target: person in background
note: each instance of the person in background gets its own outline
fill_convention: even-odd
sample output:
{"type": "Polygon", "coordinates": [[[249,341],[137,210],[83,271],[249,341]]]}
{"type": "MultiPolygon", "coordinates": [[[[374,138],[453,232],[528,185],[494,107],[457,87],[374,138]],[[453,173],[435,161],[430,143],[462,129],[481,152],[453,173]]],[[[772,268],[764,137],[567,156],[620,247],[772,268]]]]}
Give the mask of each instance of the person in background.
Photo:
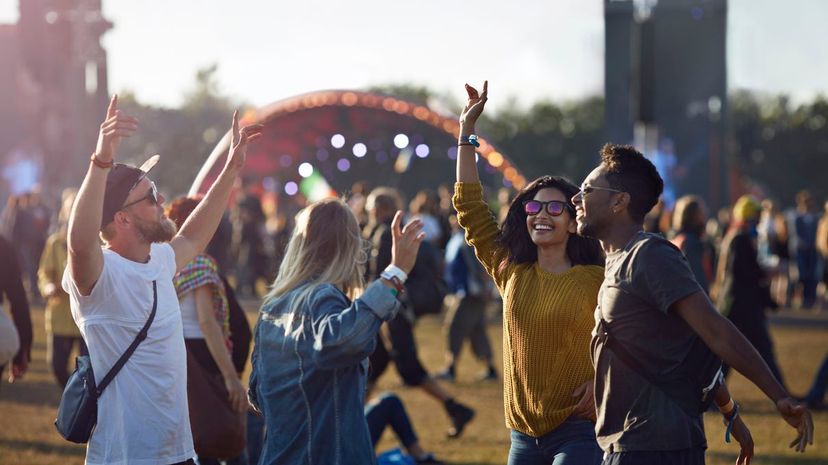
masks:
{"type": "MultiPolygon", "coordinates": [[[[376,347],[370,358],[369,388],[373,387],[392,362],[395,366],[405,385],[419,388],[442,405],[452,423],[446,435],[451,438],[459,437],[468,423],[472,420],[475,414],[474,410],[457,400],[429,374],[419,358],[413,328],[416,318],[413,301],[414,294],[437,296],[437,285],[442,283],[442,258],[437,248],[425,239],[418,250],[418,256],[406,283],[406,291],[402,298],[405,304],[398,314],[386,324],[387,332],[381,338],[378,334],[376,347]]],[[[396,190],[386,187],[377,187],[368,195],[367,206],[370,220],[362,235],[370,246],[366,270],[368,279],[377,277],[390,262],[392,255],[392,223],[395,211],[399,209],[402,203],[396,190]]],[[[444,300],[440,298],[431,303],[440,307],[435,309],[439,312],[444,300]]],[[[424,225],[423,230],[424,237],[429,237],[424,225]]]]}
{"type": "Polygon", "coordinates": [[[496,381],[498,377],[494,366],[491,346],[486,330],[486,309],[491,290],[491,279],[475,257],[473,249],[465,241],[464,232],[457,222],[456,215],[449,217],[452,233],[446,248],[446,280],[453,295],[444,324],[444,330],[448,348],[446,355],[447,367],[435,377],[443,380],[454,381],[456,377],[456,364],[466,338],[470,341],[472,350],[478,360],[484,364],[485,370],[477,380],[484,381],[496,381]]]}
{"type": "Polygon", "coordinates": [[[754,197],[747,195],[738,199],[733,209],[733,220],[723,241],[717,274],[718,289],[717,305],[721,314],[728,318],[756,349],[780,384],[785,384],[775,356],[765,313],[767,308],[775,308],[775,303],[771,298],[768,279],[758,260],[758,254],[756,246],[756,227],[762,207],[754,197]]]}
{"type": "MultiPolygon", "coordinates": [[[[204,371],[212,375],[218,375],[222,377],[227,394],[227,401],[235,411],[244,412],[247,407],[246,390],[239,379],[241,375],[237,370],[232,359],[232,345],[229,338],[229,307],[224,285],[220,275],[218,265],[211,256],[201,253],[186,264],[177,272],[173,279],[179,301],[185,346],[190,355],[188,362],[198,363],[204,371]]],[[[198,197],[179,197],[171,202],[166,211],[166,215],[176,224],[177,228],[181,228],[202,199],[198,197]]],[[[218,465],[218,459],[198,456],[196,462],[200,465],[218,465]]],[[[226,458],[226,465],[243,465],[247,462],[244,456],[226,458]]],[[[207,407],[192,404],[193,394],[189,394],[191,408],[202,408],[207,407]]],[[[188,383],[188,389],[204,388],[188,383]]]]}
{"type": "Polygon", "coordinates": [[[705,227],[707,223],[706,207],[703,200],[699,197],[694,195],[687,195],[679,198],[676,202],[672,220],[672,228],[674,232],[671,242],[683,252],[697,281],[704,291],[709,294],[710,290],[710,285],[715,279],[715,268],[714,251],[711,245],[704,240],[705,227]]]}
{"type": "Polygon", "coordinates": [[[784,215],[779,212],[774,202],[770,199],[763,199],[762,204],[762,212],[757,229],[757,243],[760,264],[771,273],[770,278],[771,295],[780,306],[787,307],[790,303],[789,286],[790,280],[790,257],[787,222],[784,215]]]}
{"type": "Polygon", "coordinates": [[[828,389],[828,354],[827,352],[819,367],[808,392],[802,399],[809,409],[816,411],[826,411],[825,396],[828,389]]]}
{"type": "Polygon", "coordinates": [[[52,214],[49,209],[44,203],[39,188],[31,191],[28,195],[28,211],[31,233],[26,239],[24,246],[24,252],[29,269],[27,279],[29,285],[30,299],[38,305],[42,304],[41,295],[38,289],[38,266],[39,260],[42,255],[51,225],[52,214]]]}
{"type": "Polygon", "coordinates": [[[38,285],[41,293],[46,300],[45,321],[47,340],[47,361],[50,365],[56,381],[61,388],[65,386],[70,374],[69,361],[72,350],[76,346],[80,355],[88,355],[88,349],[71,314],[69,295],[61,287],[61,280],[67,264],[67,235],[69,215],[77,193],[76,189],[67,189],[64,193],[58,221],[58,230],[48,238],[39,262],[38,275],[38,285]]]}
{"type": "Polygon", "coordinates": [[[794,245],[795,257],[798,273],[798,285],[802,291],[801,308],[808,309],[813,307],[816,301],[816,291],[818,282],[817,271],[817,261],[818,255],[816,247],[816,242],[818,219],[817,215],[814,211],[814,202],[809,191],[803,190],[796,195],[796,209],[793,219],[794,245]]]}
{"type": "Polygon", "coordinates": [[[11,361],[11,369],[9,379],[11,383],[23,378],[27,371],[31,356],[31,349],[33,338],[33,332],[29,305],[22,281],[22,274],[18,262],[18,255],[11,243],[4,238],[0,237],[0,268],[0,377],[1,379],[6,365],[11,361]],[[4,296],[9,302],[12,319],[10,320],[2,309],[4,296]]]}
{"type": "Polygon", "coordinates": [[[817,249],[821,257],[822,263],[822,274],[821,279],[823,288],[822,289],[822,301],[821,308],[824,309],[828,308],[828,201],[826,201],[824,205],[824,212],[818,224],[816,243],[817,249]]]}
{"type": "Polygon", "coordinates": [[[373,446],[376,447],[386,427],[390,426],[415,463],[419,465],[443,465],[443,463],[435,458],[434,454],[426,451],[421,446],[404,405],[399,397],[392,393],[386,392],[370,400],[366,403],[364,411],[373,446]]]}
{"type": "Polygon", "coordinates": [[[240,296],[253,297],[259,297],[257,285],[259,278],[267,279],[267,268],[265,216],[261,201],[255,192],[253,183],[247,182],[242,194],[237,200],[233,222],[233,249],[235,250],[236,262],[237,291],[240,296]]]}

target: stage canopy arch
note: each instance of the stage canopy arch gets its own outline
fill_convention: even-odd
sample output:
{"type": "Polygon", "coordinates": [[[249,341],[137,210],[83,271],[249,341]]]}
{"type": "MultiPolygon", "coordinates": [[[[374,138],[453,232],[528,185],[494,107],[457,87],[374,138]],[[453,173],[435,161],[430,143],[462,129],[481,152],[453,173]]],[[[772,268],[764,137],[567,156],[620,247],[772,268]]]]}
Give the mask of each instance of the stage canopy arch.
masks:
{"type": "MultiPolygon", "coordinates": [[[[312,201],[328,196],[347,192],[355,182],[364,181],[370,187],[385,185],[397,188],[409,196],[424,188],[436,188],[441,184],[453,184],[455,177],[456,144],[459,128],[456,116],[441,115],[425,106],[398,98],[374,93],[345,90],[329,90],[309,93],[289,98],[243,114],[243,125],[259,122],[265,125],[263,137],[249,147],[247,160],[241,176],[244,180],[260,183],[263,189],[279,195],[293,196],[300,194],[312,201]]],[[[510,186],[520,189],[527,181],[510,160],[481,136],[478,152],[479,170],[482,182],[490,187],[510,186]]],[[[230,137],[228,132],[218,143],[198,173],[190,189],[190,195],[204,192],[217,176],[225,162],[230,137]]]]}

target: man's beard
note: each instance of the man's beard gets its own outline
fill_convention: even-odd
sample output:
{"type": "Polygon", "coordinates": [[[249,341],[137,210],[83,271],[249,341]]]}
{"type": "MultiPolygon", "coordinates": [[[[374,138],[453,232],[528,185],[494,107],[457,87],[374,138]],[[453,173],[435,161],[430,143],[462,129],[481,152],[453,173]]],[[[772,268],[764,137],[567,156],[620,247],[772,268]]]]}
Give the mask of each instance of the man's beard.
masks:
{"type": "Polygon", "coordinates": [[[594,223],[587,223],[580,220],[577,224],[577,234],[581,236],[590,238],[597,239],[598,229],[594,223]]]}
{"type": "Polygon", "coordinates": [[[162,243],[171,241],[177,232],[177,228],[174,222],[167,217],[163,217],[159,222],[151,222],[140,220],[135,220],[135,226],[138,233],[145,241],[152,243],[162,243]]]}

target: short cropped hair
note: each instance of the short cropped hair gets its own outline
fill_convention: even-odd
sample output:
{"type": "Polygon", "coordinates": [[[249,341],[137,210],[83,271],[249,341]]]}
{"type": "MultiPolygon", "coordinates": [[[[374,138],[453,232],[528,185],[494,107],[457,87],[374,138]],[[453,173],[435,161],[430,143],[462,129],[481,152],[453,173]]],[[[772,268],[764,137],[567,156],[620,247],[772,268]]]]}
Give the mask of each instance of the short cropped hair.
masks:
{"type": "Polygon", "coordinates": [[[387,211],[396,211],[402,209],[402,201],[398,193],[395,189],[388,187],[377,187],[371,191],[366,200],[366,210],[370,211],[376,208],[383,209],[387,211]]]}
{"type": "Polygon", "coordinates": [[[663,181],[652,162],[632,146],[624,145],[605,144],[601,150],[601,161],[606,171],[606,177],[611,187],[625,192],[630,195],[630,204],[629,209],[632,219],[638,222],[642,222],[647,214],[656,204],[663,190],[663,181]]]}

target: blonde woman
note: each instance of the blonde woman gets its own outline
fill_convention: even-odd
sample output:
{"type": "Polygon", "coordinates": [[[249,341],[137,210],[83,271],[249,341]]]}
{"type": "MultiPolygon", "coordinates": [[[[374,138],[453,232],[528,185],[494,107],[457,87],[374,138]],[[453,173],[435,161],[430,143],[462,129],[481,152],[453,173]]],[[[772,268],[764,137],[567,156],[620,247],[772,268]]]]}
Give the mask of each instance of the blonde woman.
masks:
{"type": "Polygon", "coordinates": [[[401,228],[401,211],[394,216],[392,261],[378,280],[365,287],[363,279],[366,257],[357,219],[345,203],[334,199],[315,203],[300,212],[277,277],[262,307],[254,336],[255,343],[249,387],[249,398],[254,407],[264,415],[267,433],[259,464],[374,464],[373,448],[363,410],[368,366],[367,358],[375,348],[376,336],[382,323],[394,317],[399,309],[397,296],[415,262],[418,248],[423,238],[422,223],[416,220],[401,228]]]}

